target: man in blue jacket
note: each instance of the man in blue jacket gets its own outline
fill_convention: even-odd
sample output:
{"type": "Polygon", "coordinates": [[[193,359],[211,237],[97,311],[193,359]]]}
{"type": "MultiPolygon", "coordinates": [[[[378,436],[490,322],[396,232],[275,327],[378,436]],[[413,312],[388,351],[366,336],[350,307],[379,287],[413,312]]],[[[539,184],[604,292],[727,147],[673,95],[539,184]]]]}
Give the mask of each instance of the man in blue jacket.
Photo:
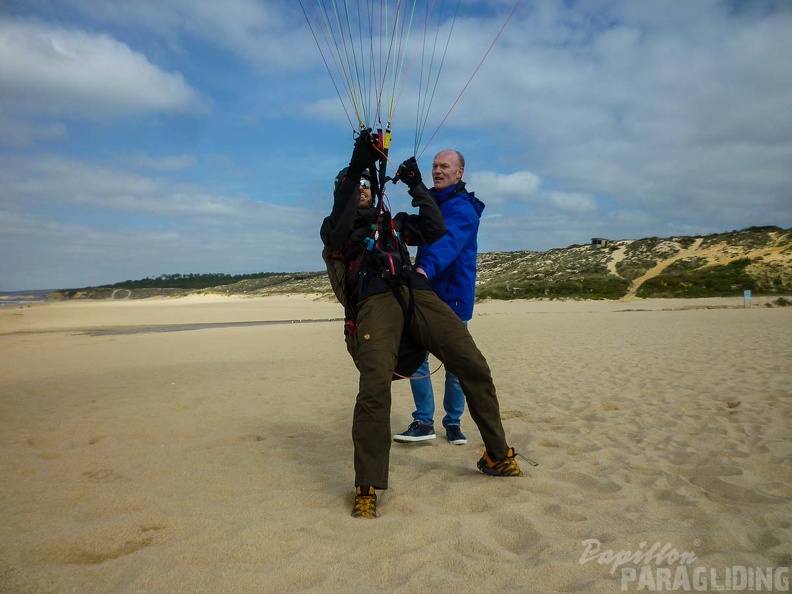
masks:
{"type": "MultiPolygon", "coordinates": [[[[465,166],[464,157],[458,151],[447,149],[436,154],[432,165],[433,188],[429,191],[440,207],[447,229],[446,234],[436,242],[418,247],[414,268],[427,276],[434,291],[459,317],[466,325],[472,316],[475,296],[477,239],[480,217],[485,205],[472,192],[468,192],[462,179],[465,166]]],[[[435,402],[427,359],[410,381],[416,408],[413,414],[413,422],[405,432],[392,436],[396,442],[417,442],[435,438],[434,421],[435,402]]],[[[466,444],[467,440],[461,429],[461,417],[464,411],[465,397],[458,378],[446,371],[443,405],[446,413],[442,421],[449,442],[456,445],[466,444]]]]}

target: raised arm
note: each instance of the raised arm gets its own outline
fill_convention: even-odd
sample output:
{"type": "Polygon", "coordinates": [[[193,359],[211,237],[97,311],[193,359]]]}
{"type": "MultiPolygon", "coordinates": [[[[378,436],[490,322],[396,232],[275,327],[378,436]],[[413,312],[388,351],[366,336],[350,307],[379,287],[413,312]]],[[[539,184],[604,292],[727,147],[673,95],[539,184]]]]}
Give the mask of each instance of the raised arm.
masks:
{"type": "Polygon", "coordinates": [[[446,226],[441,212],[437,203],[424,184],[415,157],[411,158],[403,162],[398,171],[398,177],[408,185],[413,206],[419,209],[418,214],[398,213],[395,218],[400,223],[404,240],[407,245],[416,245],[432,243],[441,238],[446,233],[446,226]]]}
{"type": "Polygon", "coordinates": [[[373,145],[372,138],[369,133],[361,133],[356,141],[349,166],[341,171],[336,178],[333,207],[329,216],[325,218],[321,226],[320,235],[323,243],[331,249],[337,249],[341,248],[352,231],[360,198],[359,189],[359,180],[365,169],[372,166],[379,155],[373,145]]]}

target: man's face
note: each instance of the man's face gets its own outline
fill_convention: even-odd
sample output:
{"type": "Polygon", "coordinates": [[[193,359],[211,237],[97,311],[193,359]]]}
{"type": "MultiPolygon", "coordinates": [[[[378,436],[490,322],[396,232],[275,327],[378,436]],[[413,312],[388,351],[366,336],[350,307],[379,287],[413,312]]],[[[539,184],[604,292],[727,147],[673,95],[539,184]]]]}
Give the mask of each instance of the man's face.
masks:
{"type": "Polygon", "coordinates": [[[437,154],[434,159],[432,169],[432,177],[435,190],[442,190],[454,185],[461,180],[465,169],[461,165],[456,151],[446,150],[437,154]]]}
{"type": "Polygon", "coordinates": [[[371,187],[371,183],[368,179],[361,177],[360,182],[360,195],[359,208],[368,208],[373,205],[373,201],[371,187]]]}

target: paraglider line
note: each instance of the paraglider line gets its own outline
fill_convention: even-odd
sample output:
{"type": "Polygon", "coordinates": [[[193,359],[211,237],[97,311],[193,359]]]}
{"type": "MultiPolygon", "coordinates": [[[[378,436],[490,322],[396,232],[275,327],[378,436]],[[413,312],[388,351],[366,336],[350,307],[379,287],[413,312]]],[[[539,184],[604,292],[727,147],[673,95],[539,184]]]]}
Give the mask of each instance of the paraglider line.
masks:
{"type": "Polygon", "coordinates": [[[421,156],[429,146],[450,115],[456,105],[479,70],[512,17],[522,0],[517,0],[511,12],[495,37],[479,63],[474,71],[455,100],[431,137],[420,153],[417,158],[421,156]]]}
{"type": "Polygon", "coordinates": [[[345,104],[332,72],[330,68],[312,25],[303,5],[302,0],[299,0],[300,5],[310,30],[318,49],[323,62],[329,75],[345,114],[350,125],[354,128],[354,125],[345,104]]]}

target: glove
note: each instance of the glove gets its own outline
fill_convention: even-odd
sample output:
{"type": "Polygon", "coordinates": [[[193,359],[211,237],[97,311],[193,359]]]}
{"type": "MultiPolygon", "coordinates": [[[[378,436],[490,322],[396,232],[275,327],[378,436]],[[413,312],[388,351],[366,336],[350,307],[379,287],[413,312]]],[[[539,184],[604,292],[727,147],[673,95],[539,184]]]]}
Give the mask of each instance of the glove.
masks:
{"type": "Polygon", "coordinates": [[[356,141],[350,162],[349,169],[355,173],[359,173],[368,168],[372,168],[381,155],[375,146],[373,137],[370,128],[361,131],[356,141]]]}
{"type": "Polygon", "coordinates": [[[415,157],[413,156],[403,162],[399,167],[397,171],[397,177],[403,181],[411,191],[422,182],[422,177],[415,157]]]}

